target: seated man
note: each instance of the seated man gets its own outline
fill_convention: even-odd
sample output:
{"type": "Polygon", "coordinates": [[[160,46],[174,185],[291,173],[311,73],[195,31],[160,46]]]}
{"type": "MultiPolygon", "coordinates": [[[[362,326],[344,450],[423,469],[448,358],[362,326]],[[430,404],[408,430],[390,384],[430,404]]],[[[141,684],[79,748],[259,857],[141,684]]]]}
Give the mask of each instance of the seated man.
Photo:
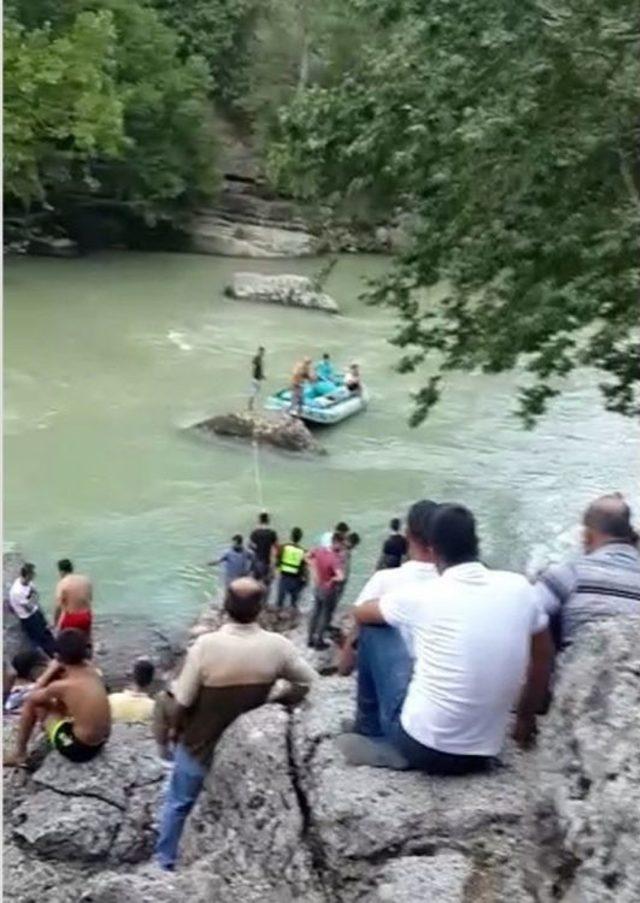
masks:
{"type": "Polygon", "coordinates": [[[200,792],[217,743],[224,731],[239,715],[274,699],[269,692],[280,677],[289,683],[277,701],[297,702],[308,692],[315,672],[301,657],[292,642],[282,635],[264,630],[256,622],[264,601],[265,587],[253,578],[241,578],[233,582],[226,592],[225,609],[230,621],[217,630],[200,636],[188,651],[183,669],[174,686],[175,708],[174,732],[178,739],[174,757],[174,766],[164,800],[156,849],[157,862],[164,870],[173,870],[184,823],[200,792]]]}
{"type": "Polygon", "coordinates": [[[141,658],[135,662],[133,670],[133,685],[120,692],[110,693],[109,700],[112,721],[124,723],[146,723],[152,720],[154,708],[154,701],[149,692],[154,679],[155,669],[153,664],[149,659],[141,658]]]}
{"type": "Polygon", "coordinates": [[[24,705],[18,729],[15,755],[5,758],[4,764],[22,766],[26,763],[28,741],[38,720],[43,724],[52,746],[66,758],[74,762],[86,762],[94,758],[102,749],[110,734],[111,720],[107,694],[99,674],[88,660],[87,638],[84,632],[74,629],[60,631],[56,644],[56,656],[39,679],[24,705]]]}
{"type": "Polygon", "coordinates": [[[11,663],[12,667],[11,684],[7,697],[4,702],[4,714],[15,716],[19,715],[26,700],[35,687],[35,682],[39,674],[43,669],[43,660],[39,653],[34,650],[24,650],[15,655],[11,663]]]}
{"type": "Polygon", "coordinates": [[[342,735],[341,747],[352,763],[398,766],[398,752],[405,767],[420,769],[434,774],[462,774],[487,770],[504,743],[509,714],[529,669],[528,679],[520,699],[516,737],[523,745],[530,740],[535,729],[535,713],[547,688],[552,649],[545,615],[538,608],[533,590],[521,574],[489,570],[478,561],[478,546],[473,515],[460,505],[442,505],[434,515],[429,540],[440,578],[415,587],[404,587],[356,607],[354,615],[361,628],[358,649],[359,699],[377,700],[377,721],[371,704],[365,718],[359,711],[355,722],[366,735],[342,735]],[[379,629],[380,623],[410,630],[416,659],[413,663],[401,634],[379,629]],[[394,754],[389,762],[379,758],[376,751],[386,747],[394,754]]]}
{"type": "Polygon", "coordinates": [[[582,629],[593,622],[621,614],[640,614],[640,553],[637,546],[637,537],[631,523],[631,511],[620,493],[600,497],[587,508],[583,518],[583,536],[584,554],[573,561],[549,567],[539,576],[535,587],[539,603],[550,616],[557,648],[567,647],[582,629]]]}
{"type": "Polygon", "coordinates": [[[350,393],[355,394],[360,394],[362,390],[361,377],[359,365],[355,363],[352,363],[347,370],[345,377],[345,384],[350,393]]]}
{"type": "Polygon", "coordinates": [[[330,355],[324,352],[321,360],[315,364],[315,372],[318,379],[324,382],[328,382],[333,384],[336,382],[337,374],[332,365],[330,355]]]}

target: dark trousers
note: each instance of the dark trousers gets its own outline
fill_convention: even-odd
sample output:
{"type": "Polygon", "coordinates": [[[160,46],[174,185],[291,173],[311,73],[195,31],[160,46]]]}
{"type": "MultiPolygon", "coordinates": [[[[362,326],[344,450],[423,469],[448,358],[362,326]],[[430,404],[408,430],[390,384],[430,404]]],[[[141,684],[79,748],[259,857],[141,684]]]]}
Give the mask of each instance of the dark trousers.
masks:
{"type": "Polygon", "coordinates": [[[21,627],[31,644],[42,649],[48,657],[53,657],[55,653],[55,640],[43,614],[38,608],[34,613],[27,618],[19,620],[21,627]]]}
{"type": "Polygon", "coordinates": [[[402,636],[396,629],[386,625],[367,625],[361,626],[358,638],[358,654],[356,732],[372,737],[384,738],[393,744],[401,753],[412,768],[425,771],[432,774],[455,775],[484,771],[491,767],[492,757],[454,754],[440,751],[423,745],[406,733],[400,722],[400,715],[412,673],[412,661],[402,636]]]}
{"type": "Polygon", "coordinates": [[[288,598],[291,606],[297,609],[298,600],[304,586],[303,583],[298,575],[282,573],[279,580],[276,602],[276,607],[280,608],[284,607],[286,598],[288,598]]]}
{"type": "Polygon", "coordinates": [[[309,623],[308,640],[309,644],[316,644],[323,641],[327,629],[330,624],[338,599],[337,589],[333,587],[329,590],[327,590],[316,587],[314,592],[313,607],[309,623]]]}

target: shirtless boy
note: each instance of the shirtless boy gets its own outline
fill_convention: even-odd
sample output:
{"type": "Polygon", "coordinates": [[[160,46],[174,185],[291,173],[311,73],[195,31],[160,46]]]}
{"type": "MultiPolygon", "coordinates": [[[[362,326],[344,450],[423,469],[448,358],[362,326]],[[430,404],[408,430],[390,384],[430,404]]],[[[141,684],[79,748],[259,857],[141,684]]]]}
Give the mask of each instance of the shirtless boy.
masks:
{"type": "Polygon", "coordinates": [[[67,559],[63,559],[58,562],[58,568],[60,576],[56,589],[54,623],[58,630],[73,628],[84,631],[90,641],[92,625],[92,584],[88,577],[73,572],[73,563],[67,559]]]}
{"type": "Polygon", "coordinates": [[[87,660],[87,640],[84,632],[74,629],[67,629],[60,632],[56,642],[56,657],[36,683],[35,688],[24,704],[18,728],[15,754],[5,757],[4,764],[10,766],[22,766],[26,763],[28,743],[37,721],[42,724],[53,747],[66,758],[73,762],[86,762],[94,758],[102,749],[110,734],[111,720],[107,693],[97,671],[87,660]]]}

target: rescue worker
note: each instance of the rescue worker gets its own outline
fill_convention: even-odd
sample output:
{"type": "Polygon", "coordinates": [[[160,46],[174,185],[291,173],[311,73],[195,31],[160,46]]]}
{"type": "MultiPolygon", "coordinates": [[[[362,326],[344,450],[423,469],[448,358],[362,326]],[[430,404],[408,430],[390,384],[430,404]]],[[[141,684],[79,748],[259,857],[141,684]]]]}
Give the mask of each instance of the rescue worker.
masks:
{"type": "Polygon", "coordinates": [[[284,607],[286,597],[290,600],[291,605],[295,610],[300,595],[305,585],[307,576],[306,551],[300,543],[303,535],[302,529],[295,527],[291,530],[290,541],[282,546],[279,551],[277,567],[280,574],[276,604],[277,609],[284,607]]]}

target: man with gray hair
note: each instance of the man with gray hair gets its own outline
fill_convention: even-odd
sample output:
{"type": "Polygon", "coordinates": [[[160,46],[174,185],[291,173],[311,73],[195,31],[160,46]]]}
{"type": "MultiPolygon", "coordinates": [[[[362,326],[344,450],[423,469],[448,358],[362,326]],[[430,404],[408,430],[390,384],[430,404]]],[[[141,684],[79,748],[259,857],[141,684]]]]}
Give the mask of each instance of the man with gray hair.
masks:
{"type": "Polygon", "coordinates": [[[640,614],[640,553],[638,549],[638,537],[631,523],[631,511],[621,493],[612,493],[598,498],[588,506],[583,517],[583,554],[574,560],[550,567],[540,574],[535,585],[540,604],[550,616],[557,646],[561,649],[571,644],[579,632],[588,624],[617,615],[640,614]]]}

